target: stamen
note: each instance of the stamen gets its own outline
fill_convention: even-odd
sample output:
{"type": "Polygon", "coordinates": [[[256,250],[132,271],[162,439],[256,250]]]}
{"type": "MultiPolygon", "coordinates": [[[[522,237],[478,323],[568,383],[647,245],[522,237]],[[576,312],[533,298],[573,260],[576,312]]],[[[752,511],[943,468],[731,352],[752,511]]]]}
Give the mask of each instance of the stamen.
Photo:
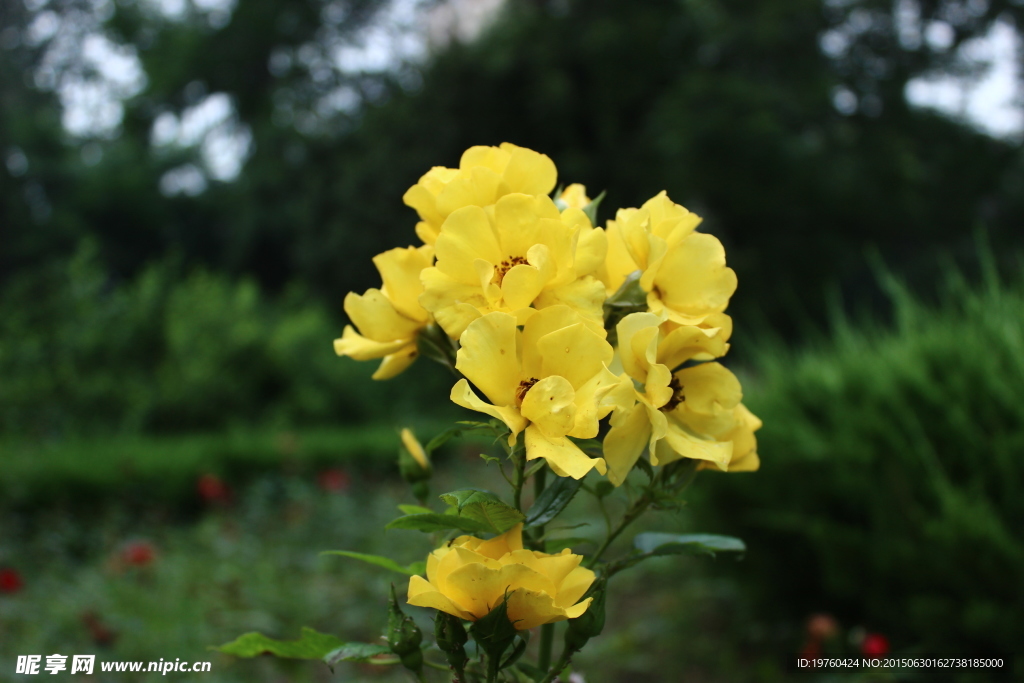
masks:
{"type": "Polygon", "coordinates": [[[517,265],[521,265],[528,264],[527,257],[517,256],[504,260],[497,266],[495,276],[499,285],[502,283],[504,277],[511,268],[517,265]]]}
{"type": "Polygon", "coordinates": [[[667,412],[674,410],[680,403],[685,402],[684,388],[677,377],[673,376],[668,386],[673,390],[673,394],[670,399],[661,409],[667,412]]]}
{"type": "Polygon", "coordinates": [[[539,381],[537,378],[530,378],[529,380],[525,380],[520,383],[516,391],[516,398],[519,405],[522,404],[528,391],[539,381]]]}

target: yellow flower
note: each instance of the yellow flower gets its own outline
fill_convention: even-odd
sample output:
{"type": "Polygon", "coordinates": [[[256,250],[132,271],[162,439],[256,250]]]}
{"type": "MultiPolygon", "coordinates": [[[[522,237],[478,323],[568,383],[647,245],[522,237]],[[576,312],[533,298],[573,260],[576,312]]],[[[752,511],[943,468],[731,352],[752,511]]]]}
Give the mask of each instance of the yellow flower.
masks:
{"type": "Polygon", "coordinates": [[[455,210],[468,206],[486,207],[492,205],[501,197],[511,193],[522,193],[532,195],[549,195],[555,186],[557,173],[554,163],[545,155],[508,143],[502,143],[500,147],[475,146],[468,149],[462,156],[459,169],[434,167],[406,192],[402,201],[417,211],[421,219],[416,228],[417,235],[427,244],[434,244],[444,221],[455,210]]]}
{"type": "Polygon", "coordinates": [[[586,456],[568,437],[593,438],[598,435],[598,421],[612,409],[601,405],[602,396],[617,385],[618,380],[606,367],[614,355],[611,346],[567,306],[559,305],[537,311],[519,332],[515,316],[504,313],[489,313],[471,323],[462,336],[455,367],[468,379],[461,379],[452,389],[451,398],[458,405],[487,414],[503,421],[510,428],[509,444],[514,444],[519,433],[525,429],[526,456],[529,461],[542,456],[557,475],[579,479],[594,467],[603,474],[606,470],[604,459],[586,456]],[[483,400],[470,388],[469,381],[479,389],[490,403],[483,400]]]}
{"type": "Polygon", "coordinates": [[[561,213],[549,197],[510,193],[499,199],[490,210],[471,205],[457,210],[447,218],[435,242],[437,265],[422,272],[424,293],[420,300],[423,307],[432,313],[441,327],[453,338],[459,337],[471,321],[489,312],[500,311],[515,314],[521,325],[537,309],[559,304],[569,305],[586,318],[597,330],[603,327],[602,306],[605,296],[604,284],[588,274],[599,268],[605,258],[604,231],[594,229],[583,211],[571,207],[561,213]]]}
{"type": "Polygon", "coordinates": [[[621,484],[646,447],[653,465],[666,464],[684,457],[700,460],[702,467],[714,466],[726,472],[757,468],[756,442],[753,433],[761,424],[741,403],[742,394],[739,382],[731,372],[717,362],[705,362],[672,371],[688,361],[720,357],[728,347],[723,329],[675,325],[666,333],[661,317],[652,313],[635,313],[627,316],[617,325],[619,361],[624,371],[619,385],[608,394],[608,400],[616,405],[610,429],[603,443],[609,478],[616,486],[621,484]]]}
{"type": "Polygon", "coordinates": [[[409,428],[402,428],[400,435],[401,440],[406,450],[415,461],[425,470],[429,470],[431,466],[428,459],[427,454],[423,447],[409,428]]]}
{"type": "Polygon", "coordinates": [[[580,616],[587,610],[593,598],[578,602],[595,580],[594,572],[580,565],[583,556],[572,554],[568,548],[555,555],[524,549],[522,542],[522,525],[518,524],[504,534],[486,541],[470,536],[462,536],[434,551],[427,558],[427,578],[412,576],[408,590],[408,604],[437,609],[465,620],[475,621],[485,616],[509,593],[507,613],[516,629],[521,630],[580,616]]]}
{"type": "Polygon", "coordinates": [[[672,202],[663,192],[648,201],[639,209],[621,209],[607,227],[607,259],[599,274],[611,294],[616,291],[630,273],[641,270],[640,286],[647,295],[647,304],[650,311],[665,315],[668,320],[681,325],[700,325],[710,316],[724,311],[737,285],[735,273],[725,265],[725,251],[717,238],[695,231],[701,218],[672,202]]]}
{"type": "Polygon", "coordinates": [[[380,289],[369,289],[362,296],[351,292],[345,298],[344,309],[359,333],[350,325],[345,328],[342,337],[333,341],[336,354],[358,360],[383,359],[372,378],[388,379],[402,372],[414,361],[418,353],[416,341],[419,331],[430,322],[430,316],[417,301],[423,290],[420,280],[420,273],[433,263],[433,249],[427,245],[417,248],[396,248],[375,256],[373,260],[384,282],[380,289]]]}

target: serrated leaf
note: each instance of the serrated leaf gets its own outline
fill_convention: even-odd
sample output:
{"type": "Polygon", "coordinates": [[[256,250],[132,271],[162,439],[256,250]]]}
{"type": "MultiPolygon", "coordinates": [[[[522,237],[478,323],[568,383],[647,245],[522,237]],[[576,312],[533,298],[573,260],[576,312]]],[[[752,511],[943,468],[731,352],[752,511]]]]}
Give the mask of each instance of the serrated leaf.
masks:
{"type": "Polygon", "coordinates": [[[327,555],[335,555],[347,557],[385,568],[400,573],[407,575],[419,574],[424,571],[421,567],[425,567],[425,563],[421,562],[416,562],[404,567],[391,559],[383,556],[347,551],[342,551],[325,551],[320,554],[327,555]]]}
{"type": "Polygon", "coordinates": [[[353,642],[347,643],[323,656],[323,660],[331,667],[340,662],[359,662],[380,665],[390,665],[400,663],[400,657],[392,652],[389,647],[382,645],[353,642]]]}
{"type": "Polygon", "coordinates": [[[308,627],[302,627],[300,639],[291,641],[278,641],[255,632],[244,634],[231,642],[212,649],[223,653],[241,657],[253,657],[265,654],[270,654],[280,657],[302,659],[322,659],[329,653],[345,645],[343,641],[332,635],[320,633],[308,627]]]}
{"type": "Polygon", "coordinates": [[[652,532],[648,532],[637,535],[634,540],[634,547],[649,556],[656,556],[676,554],[708,554],[713,555],[718,552],[744,552],[746,547],[742,540],[732,537],[708,534],[675,534],[652,532]]]}
{"type": "Polygon", "coordinates": [[[445,503],[455,508],[460,517],[474,520],[487,526],[487,530],[500,535],[525,519],[524,515],[514,508],[505,503],[493,493],[487,491],[475,489],[463,489],[457,491],[446,493],[440,496],[445,503]]]}
{"type": "Polygon", "coordinates": [[[605,480],[601,480],[594,486],[594,493],[599,499],[605,497],[614,491],[615,487],[610,481],[605,480]]]}
{"type": "Polygon", "coordinates": [[[404,529],[431,532],[453,529],[469,532],[488,532],[492,529],[485,524],[469,517],[431,513],[429,514],[417,514],[400,517],[387,524],[385,529],[404,529]]]}
{"type": "Polygon", "coordinates": [[[650,463],[646,458],[639,458],[634,466],[634,469],[639,469],[643,471],[647,476],[649,481],[652,481],[654,477],[653,469],[650,463]]]}
{"type": "Polygon", "coordinates": [[[406,514],[424,514],[433,513],[434,511],[429,508],[417,505],[403,504],[397,506],[399,510],[406,514]]]}
{"type": "Polygon", "coordinates": [[[525,524],[527,528],[546,524],[556,517],[569,503],[579,490],[583,483],[582,479],[577,480],[569,477],[559,477],[541,493],[527,512],[525,524]]]}

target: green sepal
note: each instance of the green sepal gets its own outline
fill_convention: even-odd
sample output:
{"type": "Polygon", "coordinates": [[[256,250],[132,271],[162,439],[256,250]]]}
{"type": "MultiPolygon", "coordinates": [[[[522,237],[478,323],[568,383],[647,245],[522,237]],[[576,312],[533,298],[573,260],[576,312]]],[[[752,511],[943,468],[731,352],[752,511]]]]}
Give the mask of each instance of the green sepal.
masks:
{"type": "Polygon", "coordinates": [[[633,469],[638,469],[644,472],[648,478],[648,482],[653,481],[654,477],[654,473],[653,468],[649,461],[645,458],[641,457],[636,462],[633,469]]]}
{"type": "Polygon", "coordinates": [[[525,519],[523,513],[505,503],[494,494],[487,491],[475,489],[464,489],[443,494],[439,497],[447,504],[453,507],[461,518],[469,518],[486,526],[485,530],[497,534],[503,533],[525,519]]]}
{"type": "Polygon", "coordinates": [[[636,270],[627,276],[616,292],[606,299],[603,305],[604,319],[604,326],[608,334],[607,339],[608,343],[615,346],[617,342],[617,323],[631,313],[648,311],[647,295],[640,285],[642,271],[636,270]]]}
{"type": "Polygon", "coordinates": [[[504,669],[513,665],[520,659],[525,652],[530,639],[530,630],[517,631],[515,643],[511,653],[501,662],[500,669],[504,669]]]}
{"type": "Polygon", "coordinates": [[[419,675],[423,665],[423,655],[420,646],[422,639],[422,632],[411,617],[404,614],[399,605],[395,591],[394,584],[391,584],[389,603],[389,615],[387,635],[387,640],[390,650],[398,656],[404,666],[419,675]]]}
{"type": "Polygon", "coordinates": [[[400,657],[392,652],[389,647],[377,644],[357,643],[347,643],[323,656],[323,660],[333,670],[334,665],[340,662],[353,662],[377,665],[392,665],[400,663],[400,657]]]}
{"type": "Polygon", "coordinates": [[[499,670],[503,654],[513,642],[518,632],[510,620],[507,613],[507,604],[510,593],[506,592],[501,601],[486,615],[475,622],[470,629],[470,633],[480,649],[488,655],[488,680],[493,680],[499,670]]]}
{"type": "Polygon", "coordinates": [[[338,550],[339,551],[324,551],[319,554],[326,555],[336,555],[359,560],[373,565],[382,567],[402,574],[409,575],[423,574],[425,571],[426,563],[423,561],[419,561],[403,566],[391,559],[383,556],[374,555],[355,552],[338,550]]]}
{"type": "Polygon", "coordinates": [[[490,526],[468,517],[453,515],[433,513],[424,513],[404,516],[393,520],[385,526],[385,529],[402,529],[417,530],[425,532],[433,532],[453,529],[471,533],[486,532],[492,531],[490,526]]]}
{"type": "Polygon", "coordinates": [[[568,620],[565,638],[566,649],[573,652],[579,651],[590,639],[599,635],[604,630],[605,618],[606,581],[602,578],[596,581],[588,591],[587,596],[592,596],[593,600],[585,612],[577,618],[568,620]]]}
{"type": "Polygon", "coordinates": [[[211,649],[224,653],[240,657],[254,657],[265,654],[271,654],[279,657],[311,660],[322,659],[331,652],[347,644],[335,636],[318,632],[312,628],[302,627],[300,639],[289,641],[279,641],[255,632],[243,634],[231,642],[211,649]]]}
{"type": "Polygon", "coordinates": [[[606,196],[607,192],[605,189],[595,198],[582,208],[582,210],[587,216],[590,221],[592,226],[597,226],[597,212],[600,205],[606,196]]]}
{"type": "Polygon", "coordinates": [[[634,539],[634,547],[648,557],[677,554],[706,554],[714,556],[718,552],[745,552],[746,547],[743,541],[737,538],[725,536],[708,534],[674,534],[654,532],[648,532],[637,535],[634,539]]]}
{"type": "Polygon", "coordinates": [[[465,650],[465,644],[468,640],[468,635],[460,618],[444,612],[438,612],[435,618],[435,639],[439,648],[445,655],[447,660],[458,680],[462,680],[464,676],[464,669],[468,659],[465,650]]]}
{"type": "Polygon", "coordinates": [[[524,527],[528,528],[545,525],[562,512],[579,490],[583,483],[583,479],[574,479],[570,477],[559,477],[548,486],[544,490],[527,511],[524,527]]]}

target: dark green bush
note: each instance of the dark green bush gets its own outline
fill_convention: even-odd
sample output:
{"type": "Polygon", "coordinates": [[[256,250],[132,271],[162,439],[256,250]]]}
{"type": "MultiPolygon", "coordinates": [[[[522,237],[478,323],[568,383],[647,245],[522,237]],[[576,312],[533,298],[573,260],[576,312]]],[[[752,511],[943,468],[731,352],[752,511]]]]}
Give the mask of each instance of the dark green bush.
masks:
{"type": "Polygon", "coordinates": [[[321,303],[295,287],[271,301],[251,279],[234,279],[199,269],[184,273],[172,258],[147,267],[134,281],[113,283],[90,247],[85,247],[69,262],[56,262],[37,272],[21,274],[0,292],[0,434],[57,437],[76,434],[181,432],[251,426],[332,425],[390,419],[416,405],[446,379],[435,368],[413,367],[414,380],[383,384],[369,379],[374,364],[336,358],[330,342],[342,332],[341,314],[332,317],[321,303]]]}
{"type": "Polygon", "coordinates": [[[1024,666],[1019,647],[1024,634],[1024,380],[1024,283],[1001,281],[993,266],[986,268],[981,286],[971,286],[953,269],[936,305],[925,305],[892,278],[883,278],[893,302],[893,324],[839,320],[831,338],[800,352],[774,350],[764,353],[755,376],[747,380],[748,405],[765,421],[758,438],[763,467],[758,474],[705,477],[694,494],[709,497],[694,504],[705,517],[705,524],[742,535],[751,549],[742,572],[768,618],[795,624],[812,612],[832,612],[847,626],[861,625],[888,635],[895,651],[941,654],[964,653],[1017,657],[1018,676],[1024,666]]]}

